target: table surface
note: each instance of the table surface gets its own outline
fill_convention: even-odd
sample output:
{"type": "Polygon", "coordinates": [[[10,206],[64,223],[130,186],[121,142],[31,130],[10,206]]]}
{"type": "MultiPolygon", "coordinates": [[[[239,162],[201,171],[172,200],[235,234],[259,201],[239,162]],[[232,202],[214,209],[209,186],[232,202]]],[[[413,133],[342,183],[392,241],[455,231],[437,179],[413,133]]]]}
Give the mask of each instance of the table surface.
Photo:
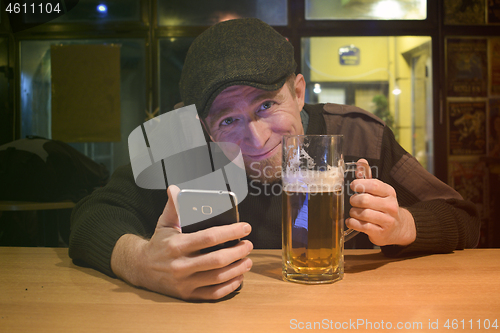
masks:
{"type": "Polygon", "coordinates": [[[400,259],[385,258],[378,250],[345,250],[345,278],[341,281],[326,285],[303,285],[283,281],[281,277],[281,250],[254,250],[250,256],[254,263],[252,270],[245,274],[244,287],[240,292],[217,302],[186,302],[134,287],[90,269],[74,265],[68,257],[66,248],[14,248],[2,247],[0,253],[0,332],[219,332],[276,332],[326,330],[378,332],[388,328],[409,332],[467,332],[500,331],[500,249],[478,249],[459,251],[452,253],[400,259]]]}

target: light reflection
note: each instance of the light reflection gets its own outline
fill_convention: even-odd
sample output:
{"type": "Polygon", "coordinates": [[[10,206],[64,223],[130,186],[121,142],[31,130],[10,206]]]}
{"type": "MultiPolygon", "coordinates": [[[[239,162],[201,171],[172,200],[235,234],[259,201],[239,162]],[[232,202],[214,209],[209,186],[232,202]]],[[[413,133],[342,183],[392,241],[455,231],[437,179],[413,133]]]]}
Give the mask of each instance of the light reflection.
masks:
{"type": "Polygon", "coordinates": [[[234,12],[220,11],[218,11],[213,13],[211,21],[215,24],[221,22],[236,19],[242,18],[241,16],[234,12]]]}
{"type": "Polygon", "coordinates": [[[373,7],[373,16],[378,17],[384,19],[398,19],[396,18],[404,17],[404,13],[399,2],[392,0],[385,0],[375,4],[373,7]]]}
{"type": "Polygon", "coordinates": [[[99,4],[97,7],[97,10],[102,13],[106,13],[107,11],[107,6],[103,4],[99,4]]]}
{"type": "Polygon", "coordinates": [[[397,88],[393,89],[392,94],[397,96],[398,95],[402,94],[401,93],[401,89],[400,91],[399,87],[395,87],[397,88]]]}
{"type": "Polygon", "coordinates": [[[370,19],[379,20],[422,20],[427,18],[427,0],[341,0],[334,1],[330,0],[305,0],[305,18],[308,20],[335,20],[339,19],[346,20],[370,19]]]}
{"type": "Polygon", "coordinates": [[[313,88],[314,93],[318,94],[321,93],[322,90],[320,85],[321,84],[318,83],[314,84],[314,90],[313,88]]]}

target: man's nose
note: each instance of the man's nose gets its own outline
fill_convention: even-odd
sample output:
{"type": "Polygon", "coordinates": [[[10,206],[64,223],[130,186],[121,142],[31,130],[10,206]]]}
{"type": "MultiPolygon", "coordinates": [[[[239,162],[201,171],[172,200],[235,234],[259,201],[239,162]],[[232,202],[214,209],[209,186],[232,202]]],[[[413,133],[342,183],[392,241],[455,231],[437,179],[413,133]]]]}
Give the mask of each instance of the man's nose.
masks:
{"type": "Polygon", "coordinates": [[[253,147],[258,148],[263,148],[269,139],[271,135],[271,130],[268,124],[262,121],[258,120],[254,120],[249,123],[248,127],[247,136],[247,140],[253,147]]]}

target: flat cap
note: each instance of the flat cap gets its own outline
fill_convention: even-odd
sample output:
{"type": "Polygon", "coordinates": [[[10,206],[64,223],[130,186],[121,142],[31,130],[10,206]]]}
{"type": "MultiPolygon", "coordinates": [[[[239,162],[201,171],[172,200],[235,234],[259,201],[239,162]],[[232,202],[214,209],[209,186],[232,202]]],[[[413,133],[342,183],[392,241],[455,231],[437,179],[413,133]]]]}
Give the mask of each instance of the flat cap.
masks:
{"type": "Polygon", "coordinates": [[[293,47],[286,39],[270,26],[258,19],[252,18],[225,21],[212,26],[197,37],[189,48],[181,75],[180,84],[180,93],[185,105],[195,104],[201,119],[207,116],[211,106],[217,95],[229,86],[238,85],[245,85],[269,91],[280,89],[286,81],[287,77],[295,71],[296,66],[293,47]]]}

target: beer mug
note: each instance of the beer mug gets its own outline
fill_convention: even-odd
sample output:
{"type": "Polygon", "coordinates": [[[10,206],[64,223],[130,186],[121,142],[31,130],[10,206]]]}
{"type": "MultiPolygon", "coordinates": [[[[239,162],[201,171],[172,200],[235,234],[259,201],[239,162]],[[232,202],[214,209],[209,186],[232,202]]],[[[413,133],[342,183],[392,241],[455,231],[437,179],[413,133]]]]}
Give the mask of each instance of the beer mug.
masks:
{"type": "Polygon", "coordinates": [[[364,177],[369,171],[369,165],[362,163],[344,163],[342,149],[343,135],[289,135],[283,137],[282,152],[282,182],[283,188],[282,195],[283,205],[282,228],[282,271],[284,280],[308,284],[331,283],[342,279],[344,271],[343,254],[344,242],[355,236],[358,232],[351,229],[344,232],[344,174],[347,167],[356,169],[358,178],[364,177]]]}

